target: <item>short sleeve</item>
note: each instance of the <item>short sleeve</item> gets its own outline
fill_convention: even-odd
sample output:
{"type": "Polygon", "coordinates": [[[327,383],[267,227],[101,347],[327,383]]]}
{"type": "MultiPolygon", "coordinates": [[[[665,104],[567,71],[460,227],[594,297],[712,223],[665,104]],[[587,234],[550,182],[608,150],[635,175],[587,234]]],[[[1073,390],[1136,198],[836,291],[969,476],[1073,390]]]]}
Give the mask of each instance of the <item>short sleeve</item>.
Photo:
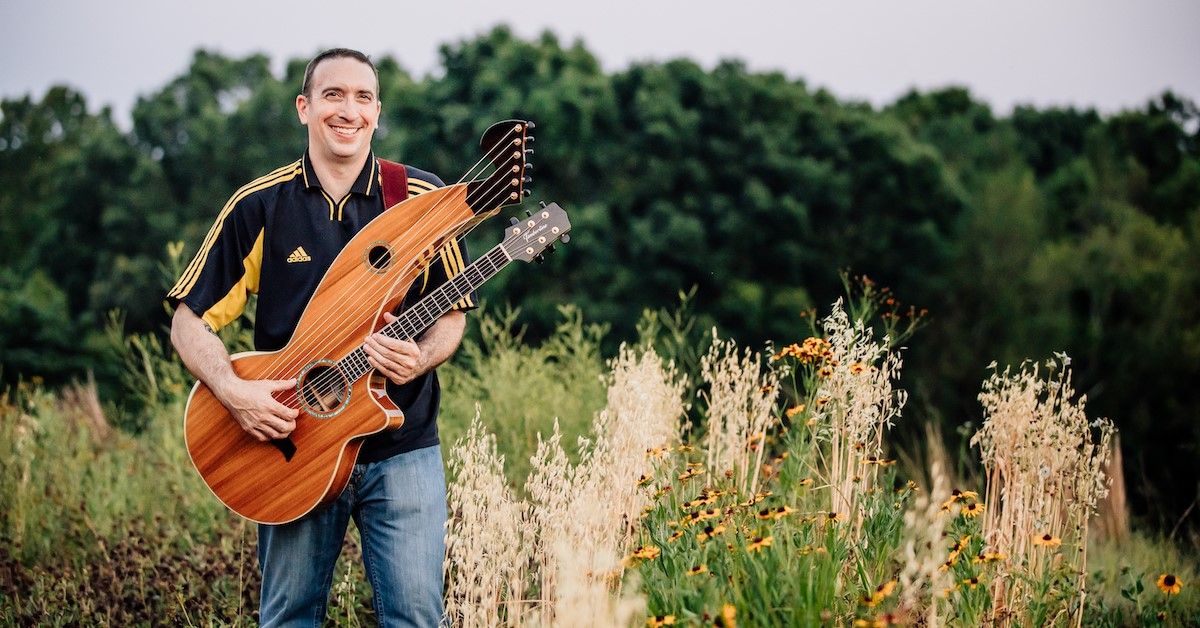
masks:
{"type": "Polygon", "coordinates": [[[194,257],[167,295],[167,301],[174,307],[181,303],[185,304],[216,332],[242,314],[249,295],[258,292],[263,250],[264,228],[262,205],[251,194],[254,188],[248,185],[230,198],[217,217],[194,257]]]}

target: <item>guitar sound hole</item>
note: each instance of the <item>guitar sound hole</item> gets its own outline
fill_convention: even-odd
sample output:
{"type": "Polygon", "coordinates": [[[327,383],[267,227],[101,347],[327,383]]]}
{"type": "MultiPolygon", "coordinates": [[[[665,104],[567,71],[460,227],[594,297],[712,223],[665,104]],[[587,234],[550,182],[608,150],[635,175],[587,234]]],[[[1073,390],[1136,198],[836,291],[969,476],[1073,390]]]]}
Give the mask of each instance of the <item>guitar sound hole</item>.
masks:
{"type": "Polygon", "coordinates": [[[375,272],[382,272],[389,268],[392,262],[392,255],[391,250],[388,246],[381,244],[377,244],[369,249],[367,253],[367,262],[375,272]]]}
{"type": "Polygon", "coordinates": [[[299,383],[300,397],[307,412],[320,418],[327,418],[341,411],[348,400],[350,389],[349,383],[343,373],[336,367],[318,364],[307,370],[303,375],[299,383]]]}

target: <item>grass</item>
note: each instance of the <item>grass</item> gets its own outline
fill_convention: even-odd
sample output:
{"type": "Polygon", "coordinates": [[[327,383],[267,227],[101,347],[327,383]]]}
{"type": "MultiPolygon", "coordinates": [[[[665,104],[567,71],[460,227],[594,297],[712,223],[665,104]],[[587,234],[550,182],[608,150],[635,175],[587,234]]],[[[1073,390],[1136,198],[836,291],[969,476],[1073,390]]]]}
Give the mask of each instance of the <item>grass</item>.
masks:
{"type": "MultiPolygon", "coordinates": [[[[1192,625],[1200,616],[1195,547],[1136,532],[1122,542],[1092,539],[1086,553],[1087,591],[1082,612],[1072,606],[1075,580],[1060,569],[1062,548],[1045,550],[1048,569],[1038,571],[987,559],[982,517],[963,516],[962,507],[977,502],[992,510],[983,486],[954,486],[936,455],[903,471],[922,475],[910,483],[890,461],[887,423],[906,419],[891,356],[915,328],[912,319],[882,317],[869,291],[859,291],[836,330],[813,317],[812,337],[830,343],[806,364],[800,355],[749,351],[691,327],[675,313],[648,314],[639,343],[607,362],[601,350],[606,330],[568,307],[555,334],[539,344],[524,341],[512,312],[478,316],[479,339],[465,344],[456,360],[440,369],[444,395],[440,426],[450,469],[459,555],[452,552],[450,587],[461,625],[566,624],[582,618],[616,624],[823,625],[941,624],[971,626],[998,620],[1013,625],[1192,625]],[[997,579],[1021,578],[1036,603],[1016,616],[997,616],[993,601],[997,579]],[[494,503],[466,490],[469,468],[488,483],[494,503]],[[1170,597],[1155,585],[1161,574],[1173,574],[1184,586],[1170,597]],[[853,325],[858,317],[877,320],[876,333],[853,325]],[[954,488],[986,496],[956,498],[942,511],[954,488]],[[484,587],[454,589],[465,578],[484,587]],[[488,571],[504,568],[503,578],[487,579],[488,571]],[[478,534],[491,524],[493,537],[478,534]]],[[[253,625],[258,601],[254,527],[225,511],[199,482],[182,447],[182,405],[190,382],[168,349],[150,337],[121,338],[135,402],[119,409],[102,403],[88,384],[53,392],[31,380],[0,394],[0,624],[253,625]]],[[[350,534],[337,569],[328,619],[337,626],[373,624],[369,592],[358,563],[357,536],[350,534]]],[[[229,341],[245,342],[244,331],[232,330],[229,341]]]]}

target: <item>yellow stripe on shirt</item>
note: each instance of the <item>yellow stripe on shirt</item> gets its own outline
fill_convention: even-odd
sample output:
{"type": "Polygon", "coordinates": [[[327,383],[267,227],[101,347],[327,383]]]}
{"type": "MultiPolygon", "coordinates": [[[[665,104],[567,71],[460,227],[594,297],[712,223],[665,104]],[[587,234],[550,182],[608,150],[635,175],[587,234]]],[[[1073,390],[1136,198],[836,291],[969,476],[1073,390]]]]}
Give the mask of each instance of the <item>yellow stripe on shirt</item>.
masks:
{"type": "Polygon", "coordinates": [[[169,297],[184,298],[194,286],[207,260],[207,256],[223,228],[224,222],[237,204],[254,192],[291,180],[302,171],[299,160],[276,170],[245,185],[234,194],[222,209],[193,260],[168,294],[169,297]]]}
{"type": "Polygon", "coordinates": [[[258,292],[261,273],[263,244],[265,229],[260,229],[254,245],[243,261],[244,272],[241,278],[222,299],[217,302],[202,315],[202,319],[206,322],[213,331],[217,331],[239,316],[242,312],[247,301],[247,294],[258,292]]]}

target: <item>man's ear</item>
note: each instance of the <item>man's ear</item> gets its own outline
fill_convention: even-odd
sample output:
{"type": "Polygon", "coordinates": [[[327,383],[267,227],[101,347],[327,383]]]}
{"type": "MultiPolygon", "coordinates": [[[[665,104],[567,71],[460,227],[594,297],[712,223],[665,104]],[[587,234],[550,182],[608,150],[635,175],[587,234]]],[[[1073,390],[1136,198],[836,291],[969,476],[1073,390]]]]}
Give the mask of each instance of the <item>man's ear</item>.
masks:
{"type": "Polygon", "coordinates": [[[302,93],[296,97],[296,108],[299,120],[302,125],[307,125],[308,111],[307,113],[308,106],[307,99],[302,93]]]}

